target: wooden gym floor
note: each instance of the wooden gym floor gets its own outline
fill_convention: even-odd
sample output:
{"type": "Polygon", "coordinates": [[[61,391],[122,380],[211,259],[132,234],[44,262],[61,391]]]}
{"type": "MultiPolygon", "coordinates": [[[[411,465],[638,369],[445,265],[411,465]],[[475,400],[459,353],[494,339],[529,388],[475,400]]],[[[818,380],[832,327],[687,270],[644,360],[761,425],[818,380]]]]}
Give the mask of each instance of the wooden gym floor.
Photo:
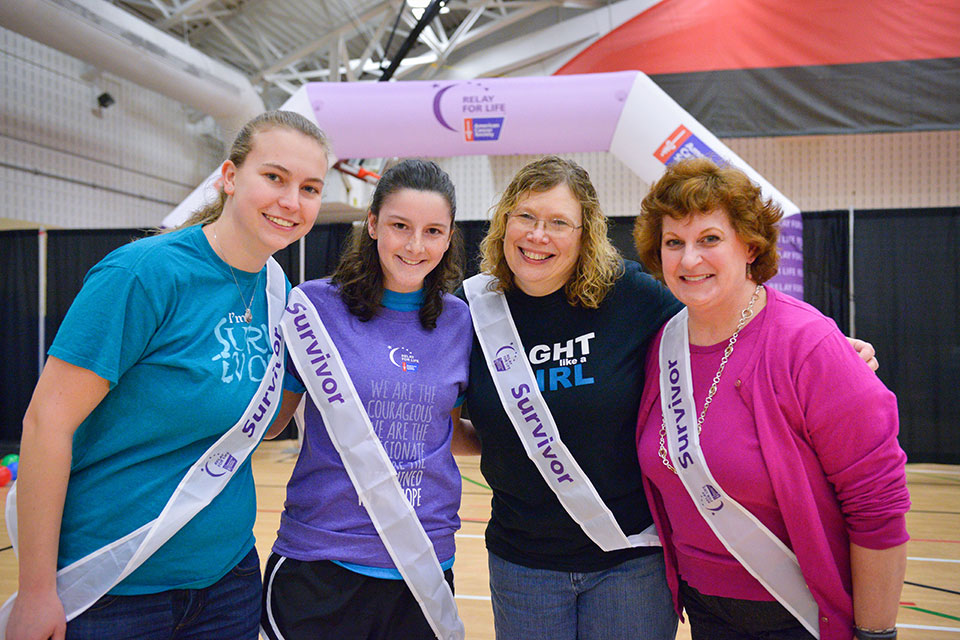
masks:
{"type": "MultiPolygon", "coordinates": [[[[912,539],[908,546],[908,566],[898,619],[901,640],[960,640],[960,466],[924,464],[911,464],[906,468],[913,505],[908,517],[908,526],[912,539]]],[[[490,640],[494,638],[483,533],[490,509],[490,493],[479,471],[478,458],[457,458],[464,479],[461,511],[462,529],[458,532],[455,571],[457,601],[467,632],[467,640],[490,640]]],[[[253,460],[259,503],[255,533],[261,561],[265,561],[275,536],[285,495],[285,484],[292,471],[295,458],[295,440],[264,442],[255,453],[253,460]]],[[[4,527],[0,527],[0,584],[0,595],[5,600],[16,588],[17,564],[4,527]]],[[[681,624],[677,640],[689,640],[689,630],[681,624]]],[[[5,500],[7,489],[0,489],[0,498],[5,500]]]]}

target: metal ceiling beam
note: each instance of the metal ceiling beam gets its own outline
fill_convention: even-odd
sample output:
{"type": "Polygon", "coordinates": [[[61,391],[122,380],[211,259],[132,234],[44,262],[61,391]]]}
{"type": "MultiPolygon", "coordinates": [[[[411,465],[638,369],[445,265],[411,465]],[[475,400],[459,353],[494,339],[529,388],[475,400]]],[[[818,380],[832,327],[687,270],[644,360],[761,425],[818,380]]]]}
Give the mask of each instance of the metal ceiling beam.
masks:
{"type": "Polygon", "coordinates": [[[411,32],[403,43],[391,62],[391,64],[380,78],[379,81],[388,81],[394,74],[415,43],[420,39],[421,34],[433,19],[438,15],[441,8],[446,4],[446,0],[431,0],[430,5],[426,8],[411,32]]]}
{"type": "Polygon", "coordinates": [[[322,80],[363,81],[385,76],[397,79],[420,79],[508,73],[515,68],[549,58],[548,68],[567,51],[578,50],[621,23],[619,6],[655,5],[659,0],[446,0],[447,14],[436,14],[424,24],[414,19],[404,0],[311,0],[315,7],[306,17],[292,0],[110,0],[114,4],[124,6],[180,39],[188,38],[196,48],[244,70],[254,84],[267,88],[274,86],[289,94],[306,82],[322,80]],[[457,52],[474,43],[487,43],[487,39],[503,40],[502,30],[515,27],[546,9],[553,9],[571,29],[540,39],[525,34],[521,42],[488,45],[465,59],[457,52]],[[394,54],[400,41],[406,39],[409,45],[401,60],[394,54]],[[400,22],[388,51],[385,46],[396,16],[400,22]],[[576,19],[595,14],[587,23],[576,19]],[[393,70],[384,69],[389,61],[393,70]],[[311,32],[317,36],[306,40],[311,32]]]}
{"type": "MultiPolygon", "coordinates": [[[[260,82],[267,76],[322,49],[342,34],[348,33],[355,28],[353,23],[349,21],[325,33],[322,37],[295,50],[274,61],[262,69],[251,79],[255,85],[260,82]]],[[[383,2],[362,13],[359,18],[365,22],[369,21],[383,13],[391,8],[391,2],[383,2]]]]}
{"type": "Polygon", "coordinates": [[[221,20],[214,16],[209,14],[204,10],[202,13],[230,42],[235,47],[256,67],[260,67],[263,63],[231,30],[224,26],[221,20]]]}
{"type": "Polygon", "coordinates": [[[180,7],[174,11],[164,20],[154,25],[158,28],[165,30],[178,23],[182,17],[198,12],[216,0],[190,0],[180,5],[180,7]]]}

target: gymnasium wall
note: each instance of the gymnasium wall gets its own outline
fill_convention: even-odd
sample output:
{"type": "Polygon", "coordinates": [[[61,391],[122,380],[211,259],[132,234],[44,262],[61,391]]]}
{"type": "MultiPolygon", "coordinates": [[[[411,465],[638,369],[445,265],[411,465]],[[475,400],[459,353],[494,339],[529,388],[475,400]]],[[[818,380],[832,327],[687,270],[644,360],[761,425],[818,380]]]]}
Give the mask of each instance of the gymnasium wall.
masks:
{"type": "MultiPolygon", "coordinates": [[[[804,211],[817,211],[853,208],[857,210],[930,208],[960,205],[960,131],[922,132],[764,138],[727,138],[724,142],[804,211]]],[[[505,187],[514,172],[535,156],[511,156],[507,157],[470,157],[437,159],[451,174],[457,186],[463,220],[484,218],[499,191],[505,187]]],[[[598,191],[603,208],[611,216],[635,216],[647,186],[610,154],[602,153],[568,154],[589,171],[598,191]]]]}
{"type": "MultiPolygon", "coordinates": [[[[178,103],[109,74],[92,77],[86,64],[0,27],[0,82],[5,89],[0,96],[0,181],[7,205],[0,218],[16,220],[18,225],[87,228],[152,226],[156,223],[220,162],[223,147],[205,120],[178,103]],[[94,115],[95,95],[107,90],[117,102],[94,115]]],[[[804,210],[919,208],[960,205],[960,131],[725,139],[727,144],[804,210]]],[[[460,220],[484,219],[499,190],[531,156],[473,157],[438,159],[453,176],[460,199],[460,220]]],[[[606,211],[613,216],[633,216],[647,187],[609,153],[570,154],[591,172],[606,211]]]]}
{"type": "Polygon", "coordinates": [[[3,225],[99,228],[155,226],[216,164],[222,150],[219,142],[201,134],[205,120],[191,125],[190,114],[183,105],[114,76],[100,74],[80,61],[0,27],[0,169],[0,187],[4,195],[3,225]],[[95,113],[96,96],[107,91],[116,103],[95,113]]]}

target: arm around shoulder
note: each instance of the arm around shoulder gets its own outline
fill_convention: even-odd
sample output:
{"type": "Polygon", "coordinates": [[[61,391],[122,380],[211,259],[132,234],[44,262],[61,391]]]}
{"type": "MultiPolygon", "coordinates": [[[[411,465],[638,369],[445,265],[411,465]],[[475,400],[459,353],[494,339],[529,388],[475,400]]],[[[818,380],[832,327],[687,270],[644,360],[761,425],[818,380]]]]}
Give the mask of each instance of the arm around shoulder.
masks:
{"type": "Polygon", "coordinates": [[[451,452],[455,455],[480,455],[481,451],[481,443],[472,422],[461,417],[461,408],[457,407],[451,411],[451,417],[453,425],[453,433],[451,441],[451,452]]]}

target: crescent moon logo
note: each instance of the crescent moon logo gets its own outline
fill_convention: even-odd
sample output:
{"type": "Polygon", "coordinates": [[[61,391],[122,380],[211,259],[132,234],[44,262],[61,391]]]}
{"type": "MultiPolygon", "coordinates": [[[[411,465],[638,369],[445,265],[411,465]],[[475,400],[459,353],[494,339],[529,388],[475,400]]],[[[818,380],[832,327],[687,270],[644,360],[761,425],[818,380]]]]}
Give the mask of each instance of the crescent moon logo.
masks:
{"type": "Polygon", "coordinates": [[[711,512],[715,513],[720,511],[724,505],[721,494],[711,485],[705,485],[701,492],[700,501],[704,508],[711,512]]]}
{"type": "Polygon", "coordinates": [[[219,477],[224,475],[228,472],[226,470],[219,472],[221,473],[216,473],[210,469],[210,460],[208,459],[204,466],[205,471],[212,477],[219,477]]]}
{"type": "Polygon", "coordinates": [[[444,94],[456,85],[450,85],[438,91],[434,98],[433,109],[435,117],[440,124],[451,131],[457,132],[459,130],[451,126],[444,120],[440,108],[440,103],[444,94]]]}
{"type": "Polygon", "coordinates": [[[391,349],[388,357],[392,364],[399,367],[400,365],[395,358],[396,352],[401,348],[397,347],[391,349]]]}

